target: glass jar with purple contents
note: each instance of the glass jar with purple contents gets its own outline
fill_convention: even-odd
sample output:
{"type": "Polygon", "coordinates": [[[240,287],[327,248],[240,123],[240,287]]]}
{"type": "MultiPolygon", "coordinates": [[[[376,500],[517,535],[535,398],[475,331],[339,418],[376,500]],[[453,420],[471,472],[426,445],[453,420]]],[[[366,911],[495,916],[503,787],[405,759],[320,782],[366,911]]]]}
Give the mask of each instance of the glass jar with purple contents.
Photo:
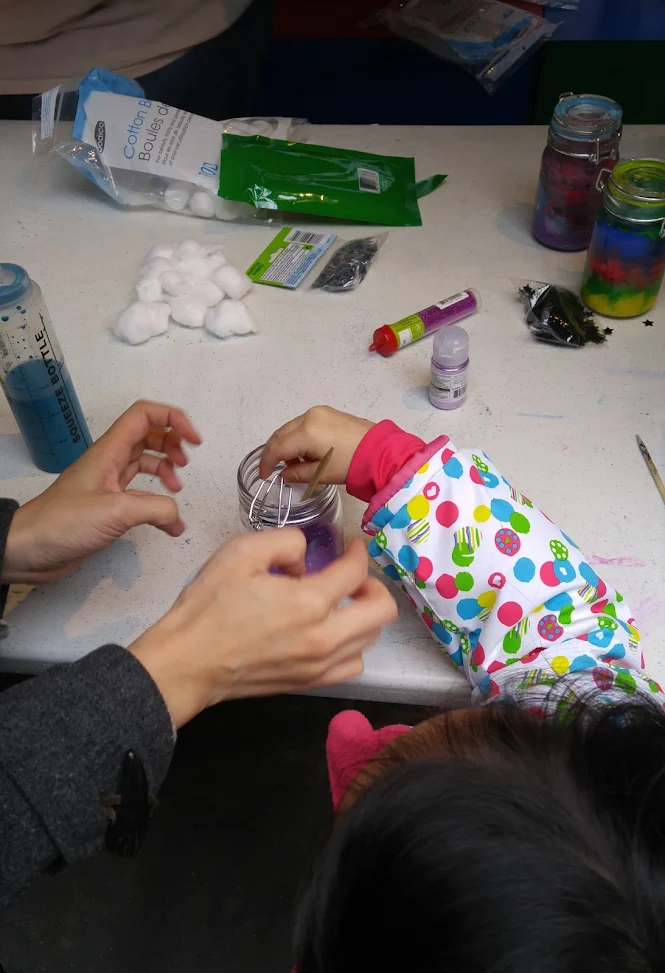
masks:
{"type": "Polygon", "coordinates": [[[622,108],[610,98],[591,94],[576,95],[568,93],[561,96],[554,110],[548,133],[547,144],[542,157],[532,232],[538,241],[549,248],[568,251],[577,251],[588,248],[596,215],[601,206],[604,186],[618,159],[621,135],[622,108]]]}
{"type": "MultiPolygon", "coordinates": [[[[318,572],[344,553],[343,513],[339,491],[336,485],[325,485],[317,489],[311,498],[303,502],[301,498],[306,487],[302,484],[281,484],[281,478],[276,476],[270,481],[263,480],[258,473],[263,446],[259,446],[245,457],[239,466],[237,477],[239,498],[241,530],[245,532],[289,526],[299,527],[305,535],[307,546],[305,559],[307,573],[318,572]]],[[[279,474],[279,466],[274,473],[279,474]]]]}

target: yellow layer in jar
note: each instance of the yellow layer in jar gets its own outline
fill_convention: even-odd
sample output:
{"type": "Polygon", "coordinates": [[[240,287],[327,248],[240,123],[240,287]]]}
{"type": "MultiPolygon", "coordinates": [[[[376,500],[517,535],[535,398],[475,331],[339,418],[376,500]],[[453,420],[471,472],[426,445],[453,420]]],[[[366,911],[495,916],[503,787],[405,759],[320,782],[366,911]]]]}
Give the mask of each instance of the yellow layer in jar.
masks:
{"type": "Polygon", "coordinates": [[[639,294],[611,299],[602,294],[587,293],[584,288],[581,295],[584,302],[593,310],[605,316],[628,318],[638,316],[650,309],[655,304],[655,298],[651,297],[647,298],[644,294],[639,294]]]}

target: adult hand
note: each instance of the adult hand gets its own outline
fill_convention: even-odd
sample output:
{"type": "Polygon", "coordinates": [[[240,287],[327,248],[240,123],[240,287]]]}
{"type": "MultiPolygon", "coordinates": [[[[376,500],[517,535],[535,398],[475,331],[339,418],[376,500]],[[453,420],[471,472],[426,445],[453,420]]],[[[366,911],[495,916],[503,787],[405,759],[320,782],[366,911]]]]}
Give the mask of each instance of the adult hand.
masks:
{"type": "Polygon", "coordinates": [[[299,529],[285,528],[236,537],[215,554],[166,615],[129,647],[148,671],[161,692],[176,726],[181,726],[201,710],[223,700],[280,693],[339,683],[362,673],[362,652],[378,638],[381,628],[396,618],[397,610],[393,598],[378,580],[368,577],[368,559],[363,542],[354,541],[345,555],[318,574],[304,576],[305,537],[299,529]],[[283,574],[269,573],[275,567],[283,574]]]}
{"type": "Polygon", "coordinates": [[[303,415],[285,424],[272,435],[265,446],[260,463],[260,476],[267,479],[280,462],[285,462],[284,481],[292,483],[307,483],[312,477],[318,463],[333,445],[334,452],[322,478],[323,483],[342,484],[346,481],[353,456],[365,435],[374,426],[373,422],[352,416],[326,406],[318,406],[309,410],[303,415]]]}
{"type": "Polygon", "coordinates": [[[55,580],[70,574],[91,554],[108,546],[132,527],[148,523],[177,538],[185,530],[172,497],[127,489],[138,473],[156,476],[169,491],[177,492],[182,488],[175,470],[188,464],[181,442],[198,445],[202,440],[184,413],[170,406],[148,402],[137,402],[42,494],[18,509],[11,523],[2,571],[2,582],[37,584],[55,580]]]}

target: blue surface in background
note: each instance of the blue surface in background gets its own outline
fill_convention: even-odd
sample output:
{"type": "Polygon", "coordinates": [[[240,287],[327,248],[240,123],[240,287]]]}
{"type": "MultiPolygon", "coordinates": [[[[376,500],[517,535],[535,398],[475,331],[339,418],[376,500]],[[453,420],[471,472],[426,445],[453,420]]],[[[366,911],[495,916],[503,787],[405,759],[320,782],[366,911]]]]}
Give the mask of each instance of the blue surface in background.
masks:
{"type": "Polygon", "coordinates": [[[531,58],[492,95],[488,94],[477,81],[463,70],[410,43],[397,38],[335,39],[280,39],[273,41],[264,71],[263,99],[257,114],[300,115],[315,123],[340,124],[528,124],[532,119],[539,60],[538,54],[531,58]],[[307,74],[303,73],[303,57],[306,46],[306,64],[316,68],[307,74]]]}
{"type": "MultiPolygon", "coordinates": [[[[665,40],[665,3],[661,0],[581,0],[578,11],[568,11],[557,9],[548,9],[546,18],[560,25],[552,37],[552,42],[568,40],[600,41],[665,40]]],[[[654,64],[654,73],[660,66],[654,64]]]]}

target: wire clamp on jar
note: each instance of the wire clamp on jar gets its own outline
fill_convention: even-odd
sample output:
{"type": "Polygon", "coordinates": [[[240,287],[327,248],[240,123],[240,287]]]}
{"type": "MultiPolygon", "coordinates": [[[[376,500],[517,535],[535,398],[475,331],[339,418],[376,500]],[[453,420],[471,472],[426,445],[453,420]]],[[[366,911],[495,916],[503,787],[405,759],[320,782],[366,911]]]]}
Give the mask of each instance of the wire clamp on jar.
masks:
{"type": "Polygon", "coordinates": [[[285,486],[281,469],[275,472],[270,480],[264,480],[258,490],[251,503],[248,515],[248,519],[252,528],[257,531],[263,530],[266,526],[280,528],[285,527],[288,522],[291,511],[293,492],[292,488],[288,485],[288,498],[286,506],[286,512],[282,515],[284,491],[285,486]],[[279,482],[279,491],[276,523],[269,524],[262,518],[267,504],[267,499],[272,489],[279,482]]]}

